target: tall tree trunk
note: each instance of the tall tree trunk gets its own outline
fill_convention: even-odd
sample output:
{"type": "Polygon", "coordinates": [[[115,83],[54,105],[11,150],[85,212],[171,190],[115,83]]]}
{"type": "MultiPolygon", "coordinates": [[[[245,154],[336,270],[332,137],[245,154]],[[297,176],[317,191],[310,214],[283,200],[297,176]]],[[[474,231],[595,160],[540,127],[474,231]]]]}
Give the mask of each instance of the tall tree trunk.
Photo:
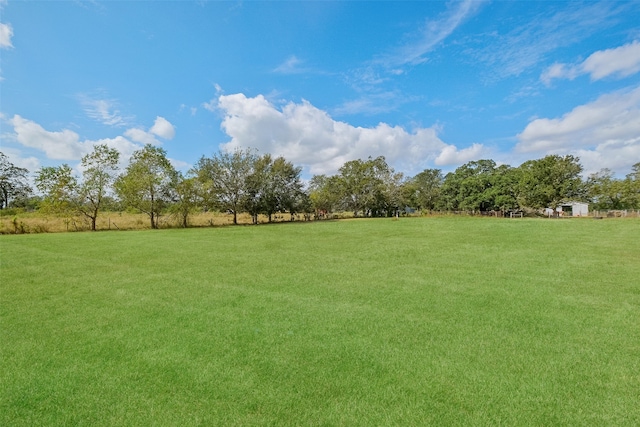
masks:
{"type": "Polygon", "coordinates": [[[155,212],[154,199],[154,193],[152,189],[150,193],[151,198],[150,211],[150,224],[152,229],[156,229],[156,225],[154,221],[155,212]]]}
{"type": "Polygon", "coordinates": [[[92,231],[96,231],[96,222],[98,213],[98,209],[94,209],[93,214],[91,217],[91,226],[92,231]]]}

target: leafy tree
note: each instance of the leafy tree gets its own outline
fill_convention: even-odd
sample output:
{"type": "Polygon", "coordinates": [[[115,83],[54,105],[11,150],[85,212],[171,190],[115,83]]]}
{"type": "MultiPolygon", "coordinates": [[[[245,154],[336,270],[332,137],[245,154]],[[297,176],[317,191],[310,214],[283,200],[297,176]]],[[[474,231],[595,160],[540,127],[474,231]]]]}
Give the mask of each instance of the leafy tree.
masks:
{"type": "Polygon", "coordinates": [[[556,155],[549,155],[541,159],[524,162],[520,167],[520,177],[518,185],[518,196],[520,205],[535,208],[551,208],[555,210],[561,203],[573,199],[580,199],[584,197],[584,192],[582,180],[580,174],[583,170],[578,158],[571,155],[562,156],[556,155]]]}
{"type": "Polygon", "coordinates": [[[310,180],[308,189],[310,202],[317,215],[321,214],[323,212],[329,213],[333,212],[339,208],[341,203],[341,185],[339,176],[314,175],[310,180]]]}
{"type": "Polygon", "coordinates": [[[270,154],[266,154],[256,159],[252,173],[247,177],[246,184],[247,193],[244,199],[244,207],[252,216],[253,222],[257,224],[257,215],[261,213],[266,214],[270,223],[272,220],[272,215],[278,212],[288,212],[292,215],[303,207],[298,205],[303,198],[303,186],[300,178],[301,168],[295,166],[282,157],[273,159],[270,154]]]}
{"type": "Polygon", "coordinates": [[[247,179],[253,172],[257,156],[249,151],[237,150],[231,153],[221,152],[209,158],[203,156],[198,162],[192,172],[196,175],[205,190],[206,201],[213,207],[231,211],[233,215],[233,223],[237,225],[237,214],[246,202],[245,199],[248,193],[247,186],[247,179]]]}
{"type": "Polygon", "coordinates": [[[289,212],[292,216],[296,213],[305,209],[300,204],[304,199],[303,185],[300,178],[302,167],[297,167],[282,157],[278,157],[273,162],[270,169],[270,173],[267,180],[269,191],[272,195],[270,199],[271,204],[267,210],[277,212],[289,212]]]}
{"type": "Polygon", "coordinates": [[[469,162],[459,167],[452,173],[448,173],[445,178],[442,188],[444,208],[451,210],[484,211],[493,209],[494,206],[493,199],[495,195],[492,190],[493,184],[493,175],[495,172],[496,163],[492,160],[481,160],[469,162]]]}
{"type": "Polygon", "coordinates": [[[119,154],[117,150],[103,144],[95,146],[93,152],[84,156],[81,161],[83,179],[78,188],[77,203],[77,208],[79,212],[87,217],[91,220],[91,229],[95,231],[98,214],[111,185],[115,179],[118,168],[119,154]]]}
{"type": "Polygon", "coordinates": [[[436,209],[441,195],[442,186],[444,178],[440,169],[426,169],[411,179],[409,185],[411,197],[414,202],[413,206],[419,209],[425,209],[430,211],[436,209]]]}
{"type": "Polygon", "coordinates": [[[479,160],[469,162],[457,168],[455,172],[447,174],[441,187],[441,197],[438,205],[442,208],[448,210],[491,211],[506,211],[518,208],[517,197],[518,170],[506,165],[497,166],[493,160],[479,160]]]}
{"type": "Polygon", "coordinates": [[[517,199],[517,195],[519,175],[519,170],[508,165],[501,165],[494,169],[491,181],[491,190],[489,190],[489,199],[492,204],[491,210],[502,211],[502,212],[519,209],[519,205],[517,199]]]}
{"type": "Polygon", "coordinates": [[[382,171],[380,178],[382,181],[382,191],[377,193],[378,207],[379,213],[383,211],[386,212],[387,216],[392,216],[407,205],[403,190],[405,183],[403,174],[394,172],[392,168],[387,169],[382,171]]]}
{"type": "Polygon", "coordinates": [[[588,195],[594,209],[600,210],[621,209],[627,208],[627,203],[625,203],[625,181],[616,179],[612,171],[605,168],[596,173],[590,175],[586,183],[588,195]]]}
{"type": "MultiPolygon", "coordinates": [[[[252,171],[246,178],[245,182],[246,190],[242,201],[243,207],[251,216],[253,224],[257,224],[259,214],[266,210],[267,200],[266,187],[266,183],[269,174],[272,161],[270,154],[256,158],[253,167],[252,171]]],[[[271,221],[271,211],[269,214],[269,221],[271,221]]]]}
{"type": "Polygon", "coordinates": [[[16,199],[27,199],[32,191],[27,179],[28,169],[18,167],[11,163],[8,158],[4,153],[0,152],[0,209],[9,208],[16,199]]]}
{"type": "Polygon", "coordinates": [[[296,196],[294,203],[296,207],[296,212],[300,212],[306,214],[311,214],[314,210],[312,202],[309,194],[307,191],[301,190],[296,196]]]}
{"type": "Polygon", "coordinates": [[[389,201],[385,199],[384,192],[385,183],[384,178],[390,176],[393,172],[388,166],[384,157],[380,156],[374,159],[370,158],[366,161],[359,160],[353,160],[345,163],[339,170],[339,180],[343,202],[346,209],[352,210],[356,217],[360,211],[364,216],[370,211],[375,211],[387,209],[389,201]]]}
{"type": "Polygon", "coordinates": [[[152,229],[158,228],[158,219],[161,213],[174,199],[178,174],[166,157],[166,151],[161,148],[148,144],[143,148],[134,152],[124,174],[118,177],[114,185],[116,192],[124,204],[148,215],[152,229]]]}
{"type": "Polygon", "coordinates": [[[195,177],[185,177],[180,173],[178,171],[175,187],[175,202],[171,205],[170,210],[179,218],[181,226],[185,228],[188,227],[188,219],[189,215],[197,211],[200,206],[202,201],[200,187],[199,183],[195,177]]]}
{"type": "Polygon", "coordinates": [[[77,179],[73,176],[71,167],[66,164],[60,166],[50,167],[43,167],[36,172],[35,183],[36,187],[43,195],[43,199],[40,207],[43,211],[53,213],[67,213],[75,208],[75,196],[78,186],[77,179]]]}
{"type": "Polygon", "coordinates": [[[339,170],[340,185],[343,201],[345,208],[353,211],[356,217],[360,211],[365,214],[367,205],[371,203],[371,199],[370,190],[373,184],[371,175],[368,171],[367,165],[362,160],[359,159],[346,162],[339,170]]]}
{"type": "Polygon", "coordinates": [[[632,209],[640,209],[640,161],[632,166],[632,172],[627,175],[624,181],[624,201],[627,206],[632,209]]]}

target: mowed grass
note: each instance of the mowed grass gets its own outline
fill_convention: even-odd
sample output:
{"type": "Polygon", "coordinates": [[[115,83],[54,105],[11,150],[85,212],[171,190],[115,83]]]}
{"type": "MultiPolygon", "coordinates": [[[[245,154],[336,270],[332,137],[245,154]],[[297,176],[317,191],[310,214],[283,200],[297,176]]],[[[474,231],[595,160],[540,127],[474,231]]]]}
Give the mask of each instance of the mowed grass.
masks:
{"type": "Polygon", "coordinates": [[[425,425],[581,425],[640,425],[640,220],[558,220],[467,218],[404,218],[400,220],[380,219],[175,230],[1,236],[0,426],[222,425],[390,426],[425,425]]]}

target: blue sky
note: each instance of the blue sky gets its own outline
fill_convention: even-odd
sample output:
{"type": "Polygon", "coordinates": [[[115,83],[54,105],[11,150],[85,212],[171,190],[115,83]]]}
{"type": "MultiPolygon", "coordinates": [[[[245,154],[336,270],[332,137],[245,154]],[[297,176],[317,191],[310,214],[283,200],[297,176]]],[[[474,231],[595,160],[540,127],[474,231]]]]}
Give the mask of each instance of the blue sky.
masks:
{"type": "Polygon", "coordinates": [[[640,158],[640,1],[615,2],[349,1],[286,2],[148,1],[0,1],[0,149],[17,165],[34,169],[64,163],[77,167],[80,158],[99,142],[118,148],[125,160],[146,142],[162,146],[179,169],[186,171],[202,156],[237,148],[255,148],[260,153],[281,155],[304,168],[304,175],[332,174],[347,160],[383,155],[395,169],[411,176],[428,167],[450,171],[469,161],[489,158],[512,166],[549,154],[576,154],[588,173],[607,167],[623,177],[640,158]]]}

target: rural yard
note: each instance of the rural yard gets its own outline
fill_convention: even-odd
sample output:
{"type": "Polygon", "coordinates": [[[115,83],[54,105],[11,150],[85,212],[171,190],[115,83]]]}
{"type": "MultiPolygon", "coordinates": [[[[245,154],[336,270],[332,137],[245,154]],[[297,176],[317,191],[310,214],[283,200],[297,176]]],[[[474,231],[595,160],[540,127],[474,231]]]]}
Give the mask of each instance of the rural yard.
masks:
{"type": "Polygon", "coordinates": [[[0,288],[0,424],[8,426],[61,425],[349,425],[640,425],[638,394],[640,387],[640,223],[637,219],[567,220],[436,217],[363,219],[248,226],[113,232],[0,235],[2,276],[0,288]]]}

